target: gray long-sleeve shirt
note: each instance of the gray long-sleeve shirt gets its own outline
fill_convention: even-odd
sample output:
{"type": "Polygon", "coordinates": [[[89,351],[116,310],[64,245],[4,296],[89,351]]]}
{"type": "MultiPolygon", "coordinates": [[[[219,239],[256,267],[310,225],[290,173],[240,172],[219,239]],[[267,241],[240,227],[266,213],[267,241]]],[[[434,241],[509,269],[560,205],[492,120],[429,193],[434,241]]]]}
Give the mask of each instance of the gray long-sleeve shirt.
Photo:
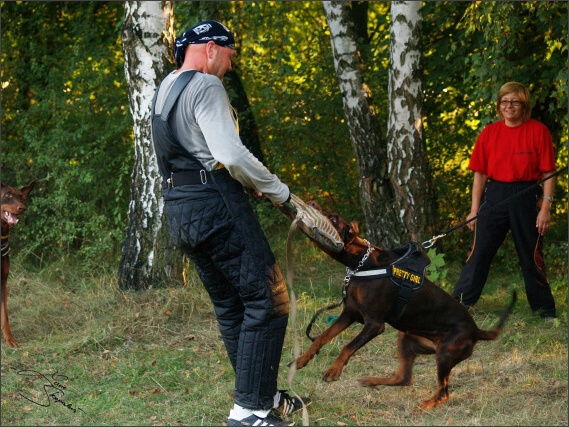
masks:
{"type": "MultiPolygon", "coordinates": [[[[235,115],[221,81],[216,76],[197,72],[181,94],[175,110],[175,120],[171,121],[174,135],[187,151],[198,159],[208,171],[214,170],[221,162],[234,179],[238,180],[243,186],[260,191],[272,201],[276,203],[284,203],[289,196],[289,188],[265,167],[244,145],[239,137],[235,115]]],[[[156,101],[155,113],[160,113],[170,89],[181,73],[171,73],[164,79],[156,101]]]]}

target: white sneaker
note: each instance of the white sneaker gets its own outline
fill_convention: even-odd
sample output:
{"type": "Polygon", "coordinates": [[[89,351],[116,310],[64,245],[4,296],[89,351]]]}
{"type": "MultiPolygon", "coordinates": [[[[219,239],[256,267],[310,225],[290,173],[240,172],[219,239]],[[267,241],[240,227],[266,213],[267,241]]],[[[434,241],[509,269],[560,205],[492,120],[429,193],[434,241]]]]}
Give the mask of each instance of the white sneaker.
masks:
{"type": "Polygon", "coordinates": [[[227,423],[228,426],[276,426],[281,427],[288,426],[292,426],[295,424],[288,421],[284,421],[280,418],[273,415],[269,411],[269,414],[264,418],[254,414],[254,413],[247,417],[240,420],[237,420],[229,417],[227,423]]]}

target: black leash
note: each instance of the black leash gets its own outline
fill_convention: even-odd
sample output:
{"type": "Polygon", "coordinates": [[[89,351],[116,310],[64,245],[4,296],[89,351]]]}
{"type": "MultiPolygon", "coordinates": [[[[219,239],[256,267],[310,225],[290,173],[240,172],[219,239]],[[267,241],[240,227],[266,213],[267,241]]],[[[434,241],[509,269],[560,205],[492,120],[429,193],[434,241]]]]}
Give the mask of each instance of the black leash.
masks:
{"type": "Polygon", "coordinates": [[[307,327],[305,332],[307,337],[313,342],[315,341],[316,337],[311,337],[310,333],[313,325],[315,322],[317,318],[322,312],[336,308],[342,305],[344,301],[345,297],[346,296],[342,296],[342,299],[338,302],[325,307],[319,309],[313,316],[307,327]]]}
{"type": "Polygon", "coordinates": [[[519,192],[505,199],[496,205],[480,213],[476,216],[453,227],[449,229],[445,232],[439,235],[432,237],[431,239],[424,242],[421,245],[423,249],[427,249],[431,248],[438,239],[444,237],[462,227],[482,216],[488,213],[502,205],[508,203],[513,199],[519,196],[540,185],[544,182],[558,175],[564,171],[567,170],[567,165],[554,173],[519,192]]]}

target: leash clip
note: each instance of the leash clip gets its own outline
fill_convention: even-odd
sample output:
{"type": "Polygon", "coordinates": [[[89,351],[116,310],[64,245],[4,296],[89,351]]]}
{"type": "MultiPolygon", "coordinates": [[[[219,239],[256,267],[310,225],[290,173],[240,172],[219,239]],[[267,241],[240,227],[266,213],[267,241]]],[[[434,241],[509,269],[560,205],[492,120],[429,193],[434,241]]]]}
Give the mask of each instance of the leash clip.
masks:
{"type": "Polygon", "coordinates": [[[438,239],[443,237],[447,234],[441,234],[437,236],[433,236],[430,240],[424,241],[421,245],[423,249],[430,249],[438,239]]]}

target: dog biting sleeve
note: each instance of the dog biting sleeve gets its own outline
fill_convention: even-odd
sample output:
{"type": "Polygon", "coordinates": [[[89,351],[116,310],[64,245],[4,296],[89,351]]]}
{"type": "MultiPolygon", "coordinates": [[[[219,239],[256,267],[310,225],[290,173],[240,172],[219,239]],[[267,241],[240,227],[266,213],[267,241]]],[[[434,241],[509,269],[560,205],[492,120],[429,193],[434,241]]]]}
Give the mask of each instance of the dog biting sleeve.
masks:
{"type": "Polygon", "coordinates": [[[290,204],[285,203],[283,211],[289,219],[298,221],[298,225],[302,232],[312,239],[317,241],[333,252],[339,252],[343,249],[344,243],[337,231],[327,218],[315,209],[308,205],[297,196],[291,193],[291,199],[290,204]]]}

